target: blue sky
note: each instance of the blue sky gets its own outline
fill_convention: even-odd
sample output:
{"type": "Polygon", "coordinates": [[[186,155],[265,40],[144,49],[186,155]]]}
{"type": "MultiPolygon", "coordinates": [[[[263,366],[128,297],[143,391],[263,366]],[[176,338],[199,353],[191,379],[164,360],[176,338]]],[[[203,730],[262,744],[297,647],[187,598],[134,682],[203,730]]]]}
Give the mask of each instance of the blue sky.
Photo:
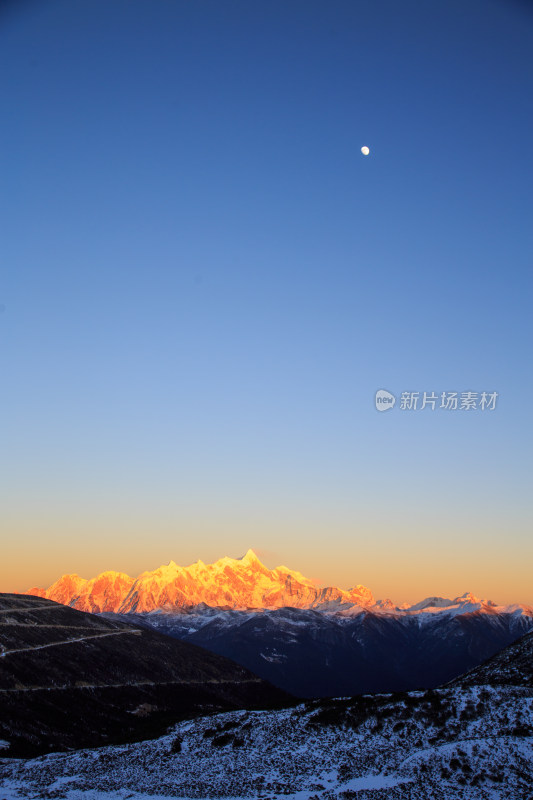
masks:
{"type": "Polygon", "coordinates": [[[135,573],[167,561],[206,561],[256,548],[271,567],[282,561],[329,584],[367,583],[377,595],[404,601],[431,592],[472,592],[531,602],[531,381],[533,16],[525,3],[488,0],[297,2],[47,0],[6,4],[0,14],[0,142],[2,147],[0,331],[3,425],[0,525],[8,543],[0,574],[4,591],[50,582],[63,571],[90,575],[107,567],[135,573]],[[377,390],[498,391],[495,412],[375,412],[373,397],[377,390]]]}

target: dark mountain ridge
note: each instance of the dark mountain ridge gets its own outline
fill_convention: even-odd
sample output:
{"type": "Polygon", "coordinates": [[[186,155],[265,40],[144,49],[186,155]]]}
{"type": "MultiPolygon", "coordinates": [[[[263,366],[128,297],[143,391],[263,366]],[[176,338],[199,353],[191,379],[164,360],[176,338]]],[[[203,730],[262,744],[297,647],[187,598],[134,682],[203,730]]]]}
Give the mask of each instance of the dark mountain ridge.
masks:
{"type": "Polygon", "coordinates": [[[522,686],[533,688],[533,632],[525,635],[507,647],[479,666],[450,682],[451,687],[460,686],[464,687],[480,685],[503,686],[522,686]]]}
{"type": "Polygon", "coordinates": [[[10,742],[9,755],[21,755],[146,738],[163,733],[170,723],[191,715],[238,708],[266,708],[286,703],[290,698],[237,664],[192,644],[175,640],[156,631],[72,609],[49,600],[22,595],[0,594],[0,738],[10,742]]]}
{"type": "Polygon", "coordinates": [[[184,641],[196,644],[233,660],[275,685],[300,698],[344,696],[367,693],[414,690],[420,688],[435,688],[474,668],[533,628],[533,618],[520,612],[508,613],[492,610],[399,615],[364,609],[354,616],[309,609],[282,608],[257,612],[204,607],[179,614],[154,613],[141,615],[105,616],[109,619],[134,620],[139,626],[148,626],[184,641]]]}

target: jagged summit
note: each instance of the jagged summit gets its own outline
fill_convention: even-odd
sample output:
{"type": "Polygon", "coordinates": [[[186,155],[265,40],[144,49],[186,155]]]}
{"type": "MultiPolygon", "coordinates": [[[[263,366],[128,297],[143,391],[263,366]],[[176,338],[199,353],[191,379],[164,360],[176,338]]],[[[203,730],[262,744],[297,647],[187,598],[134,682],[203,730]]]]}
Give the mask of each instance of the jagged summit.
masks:
{"type": "Polygon", "coordinates": [[[257,564],[261,566],[264,566],[256,554],[253,549],[248,549],[245,555],[238,559],[244,564],[249,564],[247,565],[257,564]]]}

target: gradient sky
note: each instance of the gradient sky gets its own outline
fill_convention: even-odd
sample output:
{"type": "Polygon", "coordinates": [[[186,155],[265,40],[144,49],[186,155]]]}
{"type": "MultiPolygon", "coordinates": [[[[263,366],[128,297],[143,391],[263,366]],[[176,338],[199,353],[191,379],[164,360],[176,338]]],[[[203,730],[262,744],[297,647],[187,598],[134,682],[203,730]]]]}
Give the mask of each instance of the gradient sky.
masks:
{"type": "Polygon", "coordinates": [[[0,347],[2,440],[0,465],[1,591],[47,585],[66,571],[89,577],[108,568],[135,574],[167,562],[211,561],[254,548],[270,567],[282,563],[320,581],[346,588],[360,582],[398,602],[471,591],[499,602],[532,602],[533,286],[533,12],[517,0],[267,0],[39,0],[0,7],[0,143],[2,155],[0,214],[0,347]],[[498,391],[495,411],[375,411],[374,392],[381,387],[393,391],[498,391]]]}

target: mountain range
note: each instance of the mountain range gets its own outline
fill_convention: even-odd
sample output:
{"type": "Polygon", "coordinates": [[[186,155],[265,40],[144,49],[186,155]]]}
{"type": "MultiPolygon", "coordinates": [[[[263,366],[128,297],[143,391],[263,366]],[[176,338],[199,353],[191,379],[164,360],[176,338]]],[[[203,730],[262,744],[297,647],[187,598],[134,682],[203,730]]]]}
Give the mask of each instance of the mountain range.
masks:
{"type": "Polygon", "coordinates": [[[376,601],[369,589],[360,585],[348,590],[332,587],[320,588],[297,571],[281,566],[270,571],[251,549],[240,559],[224,557],[209,566],[200,561],[183,568],[173,562],[133,578],[118,572],[107,572],[88,580],[75,575],[65,575],[47,589],[33,588],[28,593],[84,611],[149,629],[201,647],[236,662],[273,685],[297,697],[343,696],[371,692],[401,691],[436,687],[475,667],[533,628],[533,608],[519,604],[502,606],[467,593],[453,599],[433,596],[410,606],[396,607],[390,600],[376,601]]]}
{"type": "Polygon", "coordinates": [[[11,800],[23,797],[170,797],[285,797],[295,800],[372,800],[379,797],[401,800],[529,800],[533,778],[533,641],[531,609],[523,606],[500,607],[468,595],[453,600],[433,597],[403,610],[378,603],[333,602],[310,607],[236,608],[199,604],[139,613],[85,612],[36,596],[0,595],[0,797],[11,800]],[[238,664],[255,663],[279,685],[293,685],[299,695],[334,694],[299,703],[238,664]],[[222,658],[216,651],[235,651],[239,659],[222,658]],[[514,642],[501,651],[497,643],[511,638],[514,642]],[[40,753],[38,760],[18,759],[40,753]]]}
{"type": "Polygon", "coordinates": [[[251,548],[241,559],[224,557],[211,564],[206,564],[200,560],[187,567],[179,566],[173,561],[154,570],[143,572],[136,579],[120,572],[106,571],[91,579],[85,579],[76,574],[63,575],[48,588],[31,587],[27,594],[49,599],[80,610],[95,613],[145,614],[153,612],[177,613],[204,606],[215,608],[239,610],[268,610],[286,607],[353,614],[365,609],[378,613],[405,615],[436,613],[447,610],[451,613],[464,613],[468,611],[533,614],[533,608],[525,605],[498,606],[490,600],[481,600],[468,592],[454,599],[429,597],[413,605],[395,606],[389,599],[376,601],[370,589],[361,585],[345,590],[332,586],[321,588],[297,571],[281,566],[271,570],[262,563],[251,548]]]}

